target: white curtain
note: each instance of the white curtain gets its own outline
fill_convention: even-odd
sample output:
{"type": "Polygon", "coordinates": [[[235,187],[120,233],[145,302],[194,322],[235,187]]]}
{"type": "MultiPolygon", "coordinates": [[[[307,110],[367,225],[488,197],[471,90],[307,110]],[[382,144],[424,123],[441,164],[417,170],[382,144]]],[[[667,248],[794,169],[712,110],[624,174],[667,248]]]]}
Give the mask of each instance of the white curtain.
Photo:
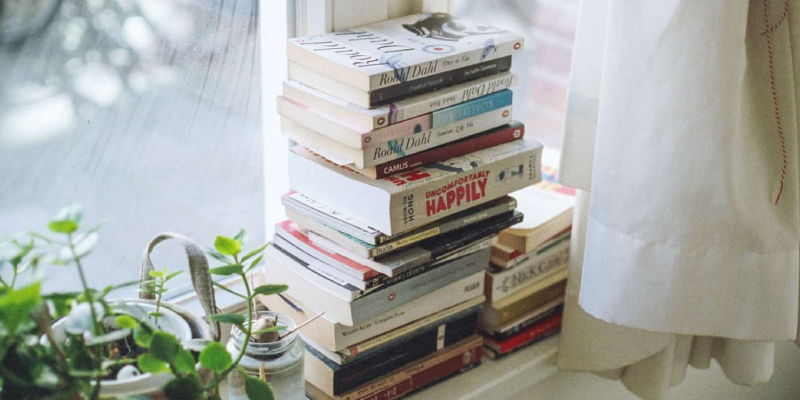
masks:
{"type": "Polygon", "coordinates": [[[800,203],[798,173],[798,121],[800,98],[800,3],[796,0],[664,0],[656,2],[633,0],[586,0],[582,6],[574,53],[561,167],[561,183],[580,189],[574,214],[571,265],[559,362],[562,369],[590,371],[621,381],[632,391],[645,399],[663,399],[669,387],[682,382],[687,366],[706,369],[715,358],[732,381],[748,385],[766,382],[773,372],[775,341],[797,339],[800,267],[800,203]]]}

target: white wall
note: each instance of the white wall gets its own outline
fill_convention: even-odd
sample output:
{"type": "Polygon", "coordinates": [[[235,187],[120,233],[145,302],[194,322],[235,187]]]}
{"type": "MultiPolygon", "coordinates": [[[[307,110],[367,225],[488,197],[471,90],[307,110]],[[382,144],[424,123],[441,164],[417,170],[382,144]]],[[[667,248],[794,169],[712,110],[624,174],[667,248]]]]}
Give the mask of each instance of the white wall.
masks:
{"type": "MultiPolygon", "coordinates": [[[[686,379],[682,384],[671,389],[668,400],[693,400],[697,399],[710,400],[788,400],[800,399],[800,351],[794,343],[783,342],[777,344],[775,373],[769,383],[753,387],[740,386],[730,382],[716,363],[708,370],[689,369],[686,379]]],[[[620,382],[607,380],[588,373],[560,372],[541,383],[524,399],[547,400],[566,400],[581,399],[604,400],[638,400],[638,398],[627,391],[620,382]]]]}

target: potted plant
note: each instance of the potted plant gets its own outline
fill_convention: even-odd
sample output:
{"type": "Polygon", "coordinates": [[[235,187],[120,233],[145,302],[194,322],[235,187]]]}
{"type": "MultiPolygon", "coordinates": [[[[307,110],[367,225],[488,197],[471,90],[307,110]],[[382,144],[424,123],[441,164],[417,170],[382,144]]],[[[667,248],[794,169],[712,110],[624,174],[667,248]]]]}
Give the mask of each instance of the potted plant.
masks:
{"type": "MultiPolygon", "coordinates": [[[[48,226],[51,232],[59,234],[59,239],[32,232],[24,239],[6,240],[0,248],[0,268],[5,269],[6,279],[0,278],[0,399],[90,399],[128,397],[177,400],[193,400],[203,398],[219,398],[219,384],[236,367],[241,356],[234,359],[218,341],[218,322],[238,322],[244,316],[233,314],[215,314],[210,316],[212,326],[178,306],[160,301],[167,284],[177,273],[154,269],[148,255],[156,244],[170,238],[180,240],[189,256],[193,283],[204,302],[207,312],[214,313],[212,284],[202,249],[184,235],[160,234],[147,246],[142,267],[143,280],[93,289],[86,282],[82,261],[97,241],[97,228],[80,232],[81,211],[76,207],[67,207],[48,226]],[[40,281],[43,268],[73,267],[81,280],[82,290],[74,292],[42,293],[40,281]],[[116,290],[140,284],[142,299],[108,300],[107,296],[116,290]],[[55,246],[63,247],[58,253],[49,250],[55,246]],[[20,278],[24,275],[28,278],[24,284],[20,278]]],[[[253,400],[274,398],[269,386],[260,379],[247,378],[247,396],[253,400]]],[[[248,294],[285,290],[285,286],[252,288],[247,286],[248,294]]]]}

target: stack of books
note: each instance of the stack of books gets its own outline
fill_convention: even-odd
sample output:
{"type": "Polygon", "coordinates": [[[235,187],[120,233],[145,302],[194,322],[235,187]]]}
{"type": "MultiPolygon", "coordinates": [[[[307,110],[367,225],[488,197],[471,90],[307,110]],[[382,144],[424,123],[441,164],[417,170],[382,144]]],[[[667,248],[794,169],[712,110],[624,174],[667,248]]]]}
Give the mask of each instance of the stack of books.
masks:
{"type": "Polygon", "coordinates": [[[511,120],[512,94],[509,88],[518,80],[510,70],[512,54],[522,49],[523,36],[489,25],[455,19],[445,14],[417,14],[341,32],[294,39],[288,41],[289,79],[278,101],[282,132],[294,142],[289,154],[290,191],[281,198],[289,220],[279,223],[266,259],[265,279],[290,285],[285,295],[263,298],[264,305],[302,323],[324,312],[300,331],[306,343],[305,371],[308,395],[315,399],[394,399],[480,364],[484,346],[478,328],[480,306],[484,301],[485,272],[499,232],[522,221],[522,214],[515,211],[517,202],[507,194],[540,182],[541,144],[523,139],[525,126],[511,120]]]}
{"type": "Polygon", "coordinates": [[[487,300],[480,313],[480,327],[485,339],[486,355],[495,359],[559,333],[566,285],[572,217],[574,202],[574,189],[555,184],[555,169],[543,167],[543,182],[514,193],[522,211],[525,215],[525,221],[501,232],[491,251],[491,265],[487,271],[485,288],[487,300]]]}

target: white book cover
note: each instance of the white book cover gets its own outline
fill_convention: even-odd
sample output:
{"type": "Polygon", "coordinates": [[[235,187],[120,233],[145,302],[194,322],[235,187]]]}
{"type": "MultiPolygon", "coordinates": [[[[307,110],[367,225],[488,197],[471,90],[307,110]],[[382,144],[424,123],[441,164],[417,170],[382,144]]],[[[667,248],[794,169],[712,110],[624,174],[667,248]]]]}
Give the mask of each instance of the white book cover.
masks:
{"type": "Polygon", "coordinates": [[[346,101],[294,80],[285,81],[283,85],[283,95],[287,98],[329,115],[333,116],[354,125],[364,132],[388,126],[490,94],[516,86],[518,79],[517,74],[510,72],[505,72],[499,74],[481,78],[475,80],[396,101],[386,105],[370,109],[346,101]]]}
{"type": "Polygon", "coordinates": [[[525,187],[538,183],[541,179],[540,160],[543,145],[535,141],[522,139],[482,150],[379,180],[372,180],[346,167],[337,165],[300,146],[293,147],[289,155],[289,181],[292,189],[355,219],[367,223],[389,236],[424,225],[466,209],[479,205],[525,187]]]}
{"type": "Polygon", "coordinates": [[[324,75],[348,84],[359,90],[367,92],[422,78],[508,56],[522,49],[524,40],[522,35],[510,32],[505,29],[440,13],[410,15],[343,31],[303,37],[288,40],[287,55],[289,60],[324,75]]]}
{"type": "Polygon", "coordinates": [[[569,235],[561,240],[544,250],[526,256],[522,262],[510,269],[493,269],[487,270],[487,298],[490,303],[498,301],[540,281],[557,271],[567,268],[569,256],[570,242],[569,235]]]}

